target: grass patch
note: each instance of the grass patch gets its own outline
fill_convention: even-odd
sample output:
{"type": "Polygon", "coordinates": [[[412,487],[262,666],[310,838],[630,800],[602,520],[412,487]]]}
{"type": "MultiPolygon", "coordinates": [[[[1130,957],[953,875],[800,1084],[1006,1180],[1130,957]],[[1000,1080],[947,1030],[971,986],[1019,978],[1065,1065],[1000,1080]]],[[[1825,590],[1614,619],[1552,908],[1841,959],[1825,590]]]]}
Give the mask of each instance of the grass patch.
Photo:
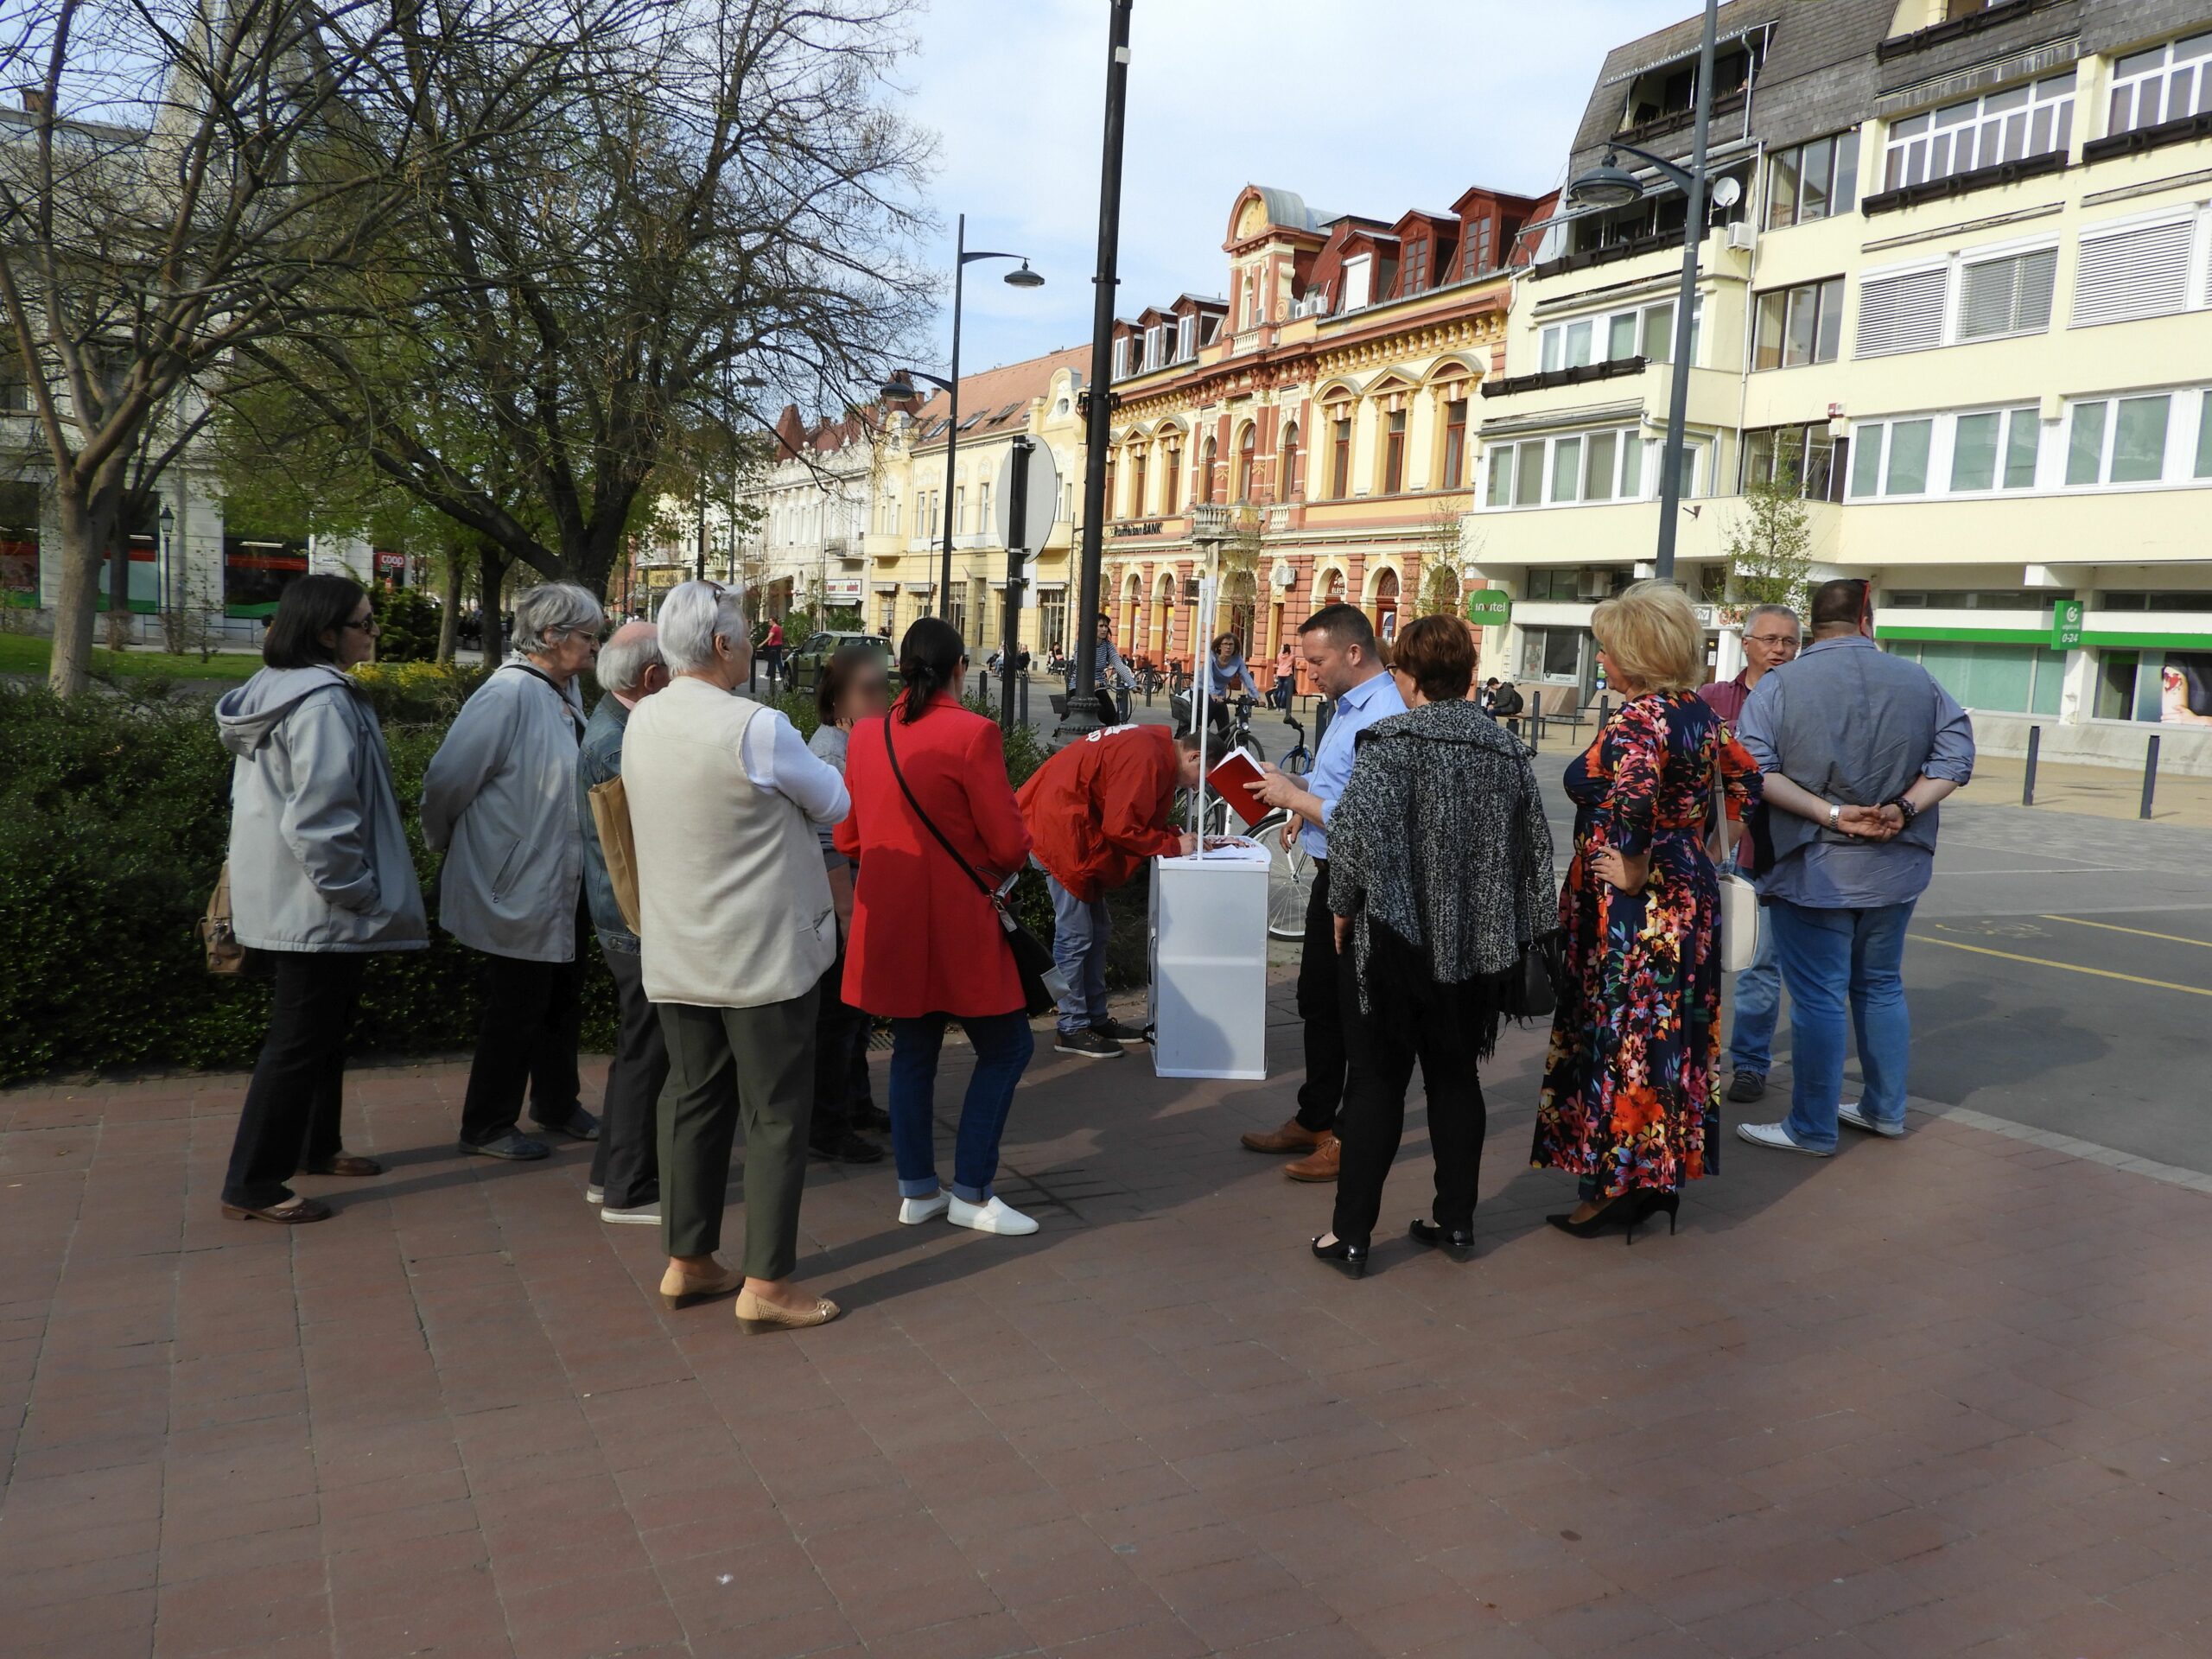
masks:
{"type": "MultiPolygon", "coordinates": [[[[175,654],[155,648],[137,649],[119,652],[96,646],[92,653],[91,671],[96,676],[119,678],[243,682],[261,666],[257,653],[220,653],[204,662],[197,654],[175,654]]],[[[51,640],[38,635],[0,634],[0,675],[29,676],[44,681],[50,663],[51,640]]]]}

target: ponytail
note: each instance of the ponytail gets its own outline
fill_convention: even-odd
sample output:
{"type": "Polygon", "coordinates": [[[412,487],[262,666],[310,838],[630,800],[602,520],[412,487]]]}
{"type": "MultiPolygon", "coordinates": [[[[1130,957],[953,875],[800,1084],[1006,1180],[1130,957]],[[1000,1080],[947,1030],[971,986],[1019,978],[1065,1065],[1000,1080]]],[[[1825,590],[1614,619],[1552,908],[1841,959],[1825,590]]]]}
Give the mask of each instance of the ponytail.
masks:
{"type": "Polygon", "coordinates": [[[923,617],[910,626],[902,639],[899,653],[899,670],[904,686],[899,719],[906,724],[919,719],[939,692],[958,685],[966,648],[958,632],[940,618],[923,617]]]}

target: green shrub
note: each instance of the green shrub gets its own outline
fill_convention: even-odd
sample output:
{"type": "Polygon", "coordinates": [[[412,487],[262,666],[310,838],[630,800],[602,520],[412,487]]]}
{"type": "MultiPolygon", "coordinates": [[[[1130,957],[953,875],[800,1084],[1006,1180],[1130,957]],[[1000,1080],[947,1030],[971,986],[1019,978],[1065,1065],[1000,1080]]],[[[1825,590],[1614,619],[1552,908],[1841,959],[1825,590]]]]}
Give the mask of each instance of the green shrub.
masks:
{"type": "Polygon", "coordinates": [[[423,588],[409,587],[388,588],[379,585],[372,594],[372,601],[379,627],[378,658],[384,663],[430,662],[435,658],[442,617],[439,607],[423,588]]]}

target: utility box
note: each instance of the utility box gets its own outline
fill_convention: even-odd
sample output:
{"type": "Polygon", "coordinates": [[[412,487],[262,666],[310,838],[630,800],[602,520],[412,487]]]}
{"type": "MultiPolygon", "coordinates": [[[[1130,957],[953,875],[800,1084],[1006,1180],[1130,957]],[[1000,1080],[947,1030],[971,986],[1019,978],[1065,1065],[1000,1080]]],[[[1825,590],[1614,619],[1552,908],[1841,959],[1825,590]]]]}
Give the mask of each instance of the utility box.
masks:
{"type": "Polygon", "coordinates": [[[1151,1007],[1156,1074],[1160,1077],[1262,1080],[1266,1077],[1267,963],[1270,861],[1263,846],[1241,841],[1192,856],[1157,858],[1152,873],[1150,925],[1151,1007]]]}

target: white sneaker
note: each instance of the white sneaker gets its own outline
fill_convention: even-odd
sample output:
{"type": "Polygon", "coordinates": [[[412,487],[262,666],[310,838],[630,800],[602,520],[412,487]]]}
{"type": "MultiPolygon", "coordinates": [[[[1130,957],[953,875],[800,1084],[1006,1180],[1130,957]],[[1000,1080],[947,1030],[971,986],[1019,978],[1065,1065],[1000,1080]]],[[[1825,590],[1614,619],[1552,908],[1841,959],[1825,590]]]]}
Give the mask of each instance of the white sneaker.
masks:
{"type": "Polygon", "coordinates": [[[630,1207],[602,1205],[600,1218],[603,1223],[659,1226],[662,1217],[659,1203],[656,1201],[650,1204],[630,1207]]]}
{"type": "Polygon", "coordinates": [[[944,1215],[951,1200],[950,1193],[941,1188],[936,1194],[928,1197],[902,1198],[898,1219],[904,1224],[919,1224],[944,1215]]]}
{"type": "Polygon", "coordinates": [[[1816,1149],[1801,1145],[1789,1136],[1782,1122],[1761,1123],[1738,1123],[1736,1133],[1742,1140],[1771,1149],[1797,1153],[1805,1155],[1823,1158],[1833,1156],[1833,1152],[1816,1149]]]}
{"type": "Polygon", "coordinates": [[[948,1219],[954,1224],[979,1231],[1005,1236],[1025,1236],[1039,1231],[1039,1224],[1033,1218],[1012,1208],[995,1196],[981,1206],[955,1197],[951,1198],[948,1219]]]}
{"type": "Polygon", "coordinates": [[[602,1205],[604,1201],[604,1190],[602,1185],[588,1183],[584,1192],[587,1204],[593,1205],[602,1205]]]}
{"type": "Polygon", "coordinates": [[[1838,1109],[1839,1122],[1885,1138],[1901,1138],[1907,1133],[1903,1123],[1892,1126],[1878,1122],[1865,1114],[1862,1103],[1858,1101],[1847,1101],[1840,1103],[1838,1109]]]}

